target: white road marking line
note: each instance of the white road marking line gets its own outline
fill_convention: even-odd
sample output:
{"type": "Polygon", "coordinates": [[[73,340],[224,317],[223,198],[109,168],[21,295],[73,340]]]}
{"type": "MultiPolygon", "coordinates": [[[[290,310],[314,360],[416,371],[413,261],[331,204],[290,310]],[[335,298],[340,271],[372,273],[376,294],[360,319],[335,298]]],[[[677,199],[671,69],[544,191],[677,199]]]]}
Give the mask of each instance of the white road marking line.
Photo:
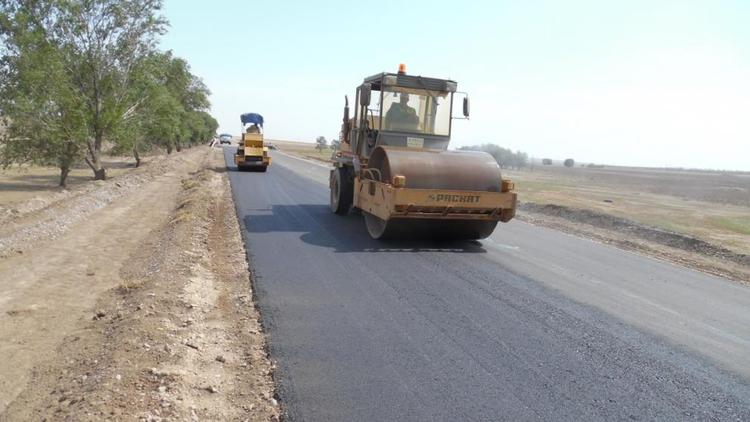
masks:
{"type": "Polygon", "coordinates": [[[509,245],[497,242],[489,238],[487,238],[480,241],[483,243],[488,242],[492,245],[488,245],[490,246],[501,249],[512,250],[516,251],[520,250],[520,246],[509,245]]]}

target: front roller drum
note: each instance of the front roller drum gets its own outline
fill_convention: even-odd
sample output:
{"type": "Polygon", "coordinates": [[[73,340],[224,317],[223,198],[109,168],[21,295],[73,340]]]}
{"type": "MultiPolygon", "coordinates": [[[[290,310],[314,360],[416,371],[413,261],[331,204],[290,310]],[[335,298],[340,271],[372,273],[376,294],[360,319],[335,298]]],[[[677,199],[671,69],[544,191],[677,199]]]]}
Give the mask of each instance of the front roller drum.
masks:
{"type": "Polygon", "coordinates": [[[487,238],[494,230],[499,221],[477,220],[453,220],[392,218],[386,221],[374,215],[364,212],[364,216],[367,229],[371,237],[375,239],[424,239],[447,240],[475,240],[487,238]]]}

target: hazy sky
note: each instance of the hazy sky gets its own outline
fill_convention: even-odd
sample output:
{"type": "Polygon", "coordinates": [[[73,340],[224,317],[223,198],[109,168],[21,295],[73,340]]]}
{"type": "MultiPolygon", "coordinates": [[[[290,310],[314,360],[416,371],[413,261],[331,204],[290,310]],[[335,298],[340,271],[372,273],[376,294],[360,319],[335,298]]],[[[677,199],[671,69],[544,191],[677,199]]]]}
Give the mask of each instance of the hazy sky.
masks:
{"type": "Polygon", "coordinates": [[[188,60],[212,91],[212,111],[224,132],[240,133],[239,114],[252,111],[264,114],[268,138],[313,141],[316,136],[338,137],[345,93],[351,95],[366,75],[396,70],[399,63],[406,63],[408,73],[458,80],[459,91],[469,91],[472,103],[471,121],[454,121],[452,147],[489,142],[528,152],[531,156],[625,165],[672,166],[750,170],[750,1],[477,1],[316,2],[215,0],[211,1],[167,0],[164,13],[172,25],[161,46],[188,60]]]}

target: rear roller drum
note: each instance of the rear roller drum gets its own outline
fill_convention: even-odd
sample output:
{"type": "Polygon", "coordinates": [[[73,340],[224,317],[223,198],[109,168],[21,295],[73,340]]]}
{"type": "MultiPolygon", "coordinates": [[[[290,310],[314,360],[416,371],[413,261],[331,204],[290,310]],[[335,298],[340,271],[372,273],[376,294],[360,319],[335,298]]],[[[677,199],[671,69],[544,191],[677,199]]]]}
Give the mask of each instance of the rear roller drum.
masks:
{"type": "Polygon", "coordinates": [[[374,215],[364,212],[365,223],[370,236],[375,239],[426,239],[449,240],[475,240],[487,238],[494,230],[498,222],[494,221],[413,219],[401,219],[395,218],[385,221],[374,215]]]}

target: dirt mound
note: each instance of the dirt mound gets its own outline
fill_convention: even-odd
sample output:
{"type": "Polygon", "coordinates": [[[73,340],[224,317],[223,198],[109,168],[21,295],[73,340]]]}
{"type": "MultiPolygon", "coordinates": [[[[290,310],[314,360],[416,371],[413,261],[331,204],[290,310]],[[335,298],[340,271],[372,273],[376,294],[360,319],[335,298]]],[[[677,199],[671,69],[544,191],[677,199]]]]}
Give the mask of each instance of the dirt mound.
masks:
{"type": "Polygon", "coordinates": [[[750,266],[750,255],[736,253],[723,247],[689,236],[638,223],[634,221],[590,210],[567,207],[553,204],[522,203],[518,209],[527,212],[541,214],[561,218],[578,223],[582,223],[604,229],[617,231],[633,237],[686,251],[723,259],[742,265],[750,266]]]}

